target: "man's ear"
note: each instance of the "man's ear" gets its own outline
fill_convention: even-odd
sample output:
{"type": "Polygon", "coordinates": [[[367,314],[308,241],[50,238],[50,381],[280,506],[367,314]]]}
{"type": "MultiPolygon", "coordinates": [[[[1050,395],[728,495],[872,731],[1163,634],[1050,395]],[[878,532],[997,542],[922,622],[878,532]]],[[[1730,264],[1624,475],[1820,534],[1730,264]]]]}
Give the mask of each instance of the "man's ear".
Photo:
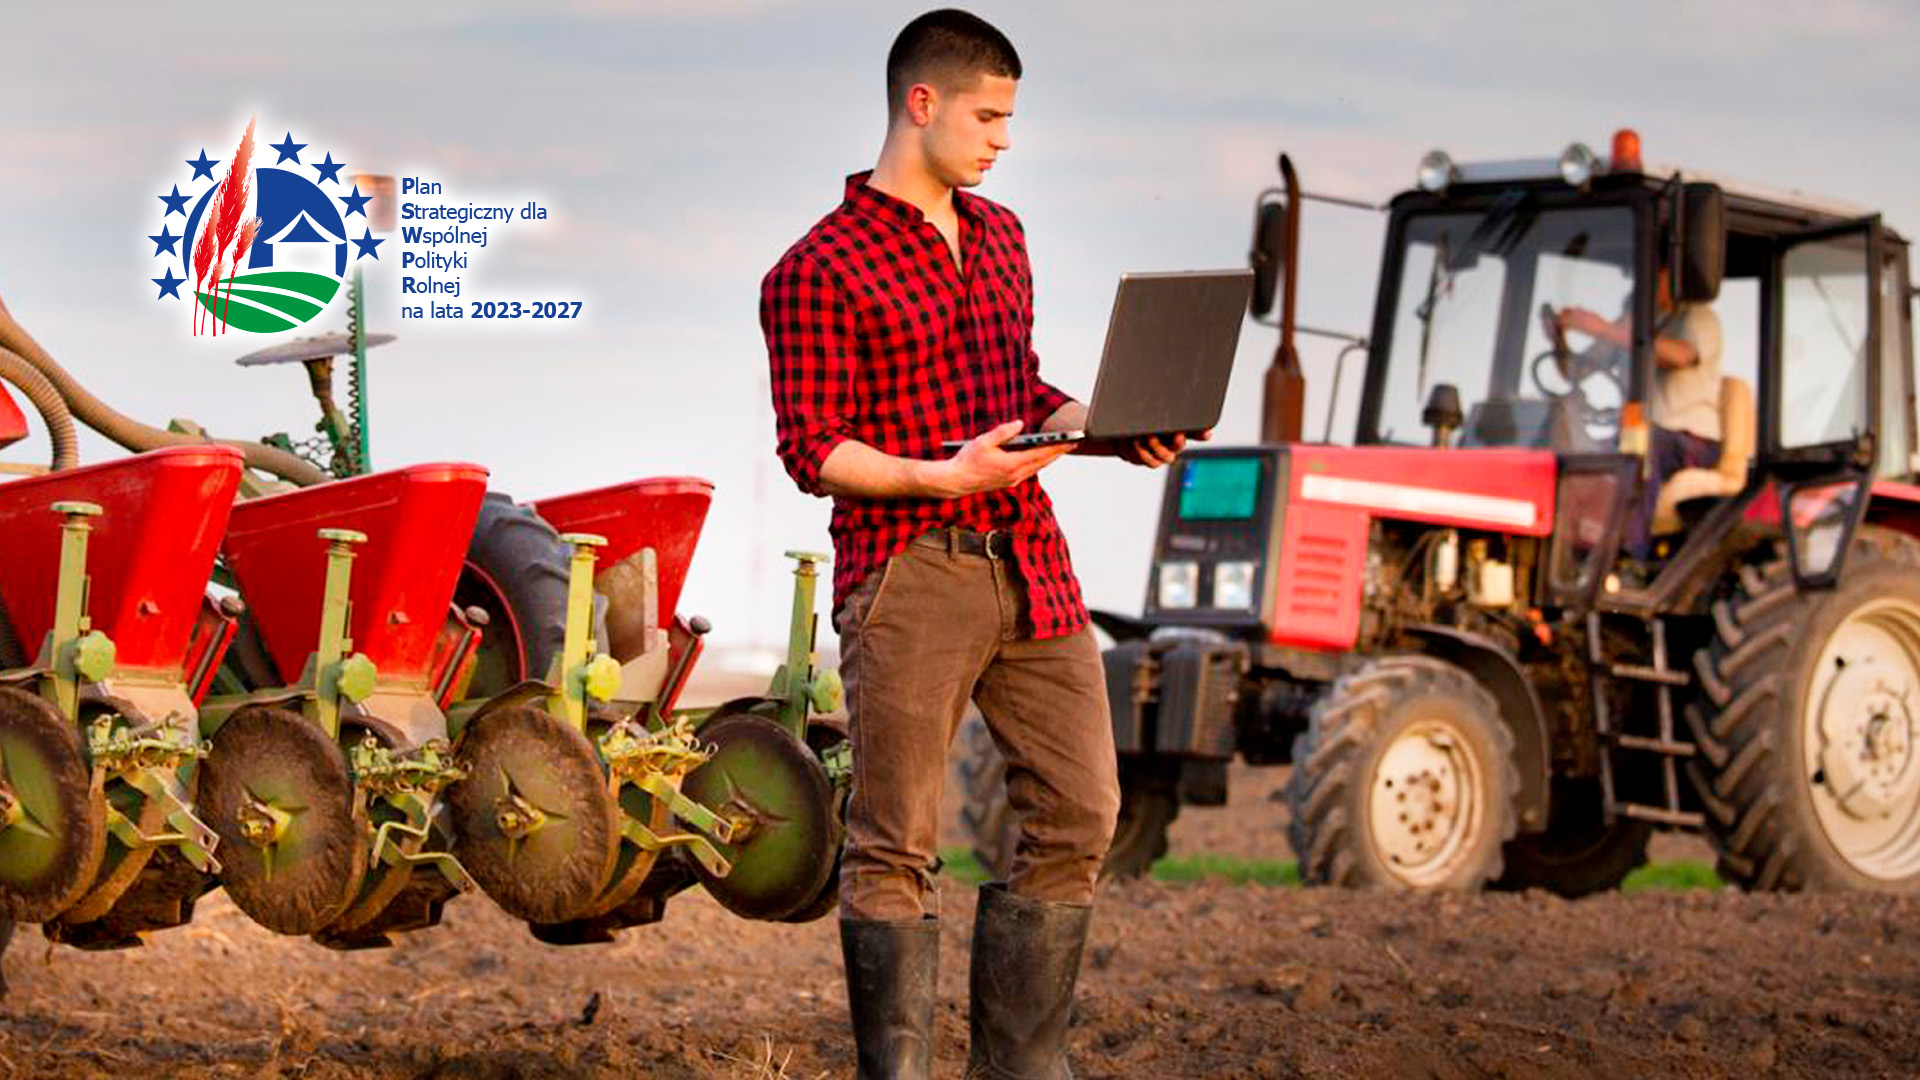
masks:
{"type": "Polygon", "coordinates": [[[916,83],[909,88],[905,96],[905,109],[908,119],[916,126],[925,127],[931,122],[932,113],[938,101],[938,92],[932,85],[925,83],[916,83]]]}

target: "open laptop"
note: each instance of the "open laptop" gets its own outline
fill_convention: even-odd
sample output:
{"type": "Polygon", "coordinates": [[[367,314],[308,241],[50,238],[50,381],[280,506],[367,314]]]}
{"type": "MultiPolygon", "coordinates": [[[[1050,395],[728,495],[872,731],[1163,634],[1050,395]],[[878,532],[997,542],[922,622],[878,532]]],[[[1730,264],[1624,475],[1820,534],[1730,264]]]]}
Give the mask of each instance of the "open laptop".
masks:
{"type": "MultiPolygon", "coordinates": [[[[1251,269],[1122,274],[1084,430],[1023,433],[1003,444],[1003,450],[1017,450],[1066,442],[1124,440],[1179,433],[1196,433],[1214,427],[1220,416],[1241,329],[1252,291],[1251,269]]],[[[965,439],[943,443],[949,453],[961,448],[965,439]]]]}

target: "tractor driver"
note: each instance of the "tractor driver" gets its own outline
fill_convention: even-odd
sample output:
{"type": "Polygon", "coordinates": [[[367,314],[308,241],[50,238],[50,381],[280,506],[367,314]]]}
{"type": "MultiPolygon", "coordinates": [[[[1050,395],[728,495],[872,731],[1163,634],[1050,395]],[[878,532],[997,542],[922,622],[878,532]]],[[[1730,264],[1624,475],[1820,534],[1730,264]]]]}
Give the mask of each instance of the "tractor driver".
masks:
{"type": "MultiPolygon", "coordinates": [[[[1650,403],[1649,453],[1651,474],[1628,518],[1625,540],[1630,556],[1645,562],[1652,554],[1651,527],[1661,486],[1675,473],[1689,467],[1713,467],[1720,457],[1721,423],[1721,324],[1709,304],[1676,301],[1669,270],[1664,265],[1659,272],[1656,302],[1659,315],[1654,346],[1657,373],[1650,403]]],[[[1631,348],[1631,319],[1608,320],[1585,308],[1565,308],[1557,314],[1560,326],[1622,349],[1631,348]]]]}
{"type": "MultiPolygon", "coordinates": [[[[970,697],[980,708],[1007,761],[1008,793],[1022,826],[1010,880],[980,889],[972,941],[970,1077],[1065,1077],[1065,1035],[1097,877],[1117,820],[1119,791],[1102,664],[1062,535],[1035,475],[1066,451],[1061,444],[1009,452],[1001,446],[1020,429],[1082,428],[1087,409],[1041,379],[1031,343],[1031,278],[1021,223],[1009,209],[969,193],[1006,149],[1021,61],[999,30],[966,12],[939,9],[912,20],[893,43],[887,62],[888,128],[874,169],[847,178],[842,202],[787,251],[763,281],[760,316],[768,346],[780,460],[804,492],[833,496],[834,602],[854,754],[840,890],[841,934],[859,1078],[928,1077],[939,930],[936,889],[938,816],[948,748],[970,697]],[[943,440],[972,439],[948,458],[943,440]]],[[[1114,452],[1147,467],[1173,461],[1183,439],[1134,442],[1114,452]]]]}

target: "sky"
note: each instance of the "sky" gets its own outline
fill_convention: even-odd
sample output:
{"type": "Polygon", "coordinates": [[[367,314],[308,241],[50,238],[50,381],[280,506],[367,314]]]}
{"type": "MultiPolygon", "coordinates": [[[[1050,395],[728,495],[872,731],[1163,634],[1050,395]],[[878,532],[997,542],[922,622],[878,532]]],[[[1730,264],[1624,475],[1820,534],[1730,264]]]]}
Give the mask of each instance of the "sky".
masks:
{"type": "MultiPolygon", "coordinates": [[[[441,180],[453,199],[541,201],[553,218],[499,236],[466,280],[464,297],[578,298],[586,316],[574,325],[428,326],[399,320],[396,266],[384,258],[369,271],[371,328],[401,335],[371,357],[372,446],[377,467],[454,458],[488,465],[496,488],[532,499],[644,476],[698,475],[717,488],[681,610],[708,615],[720,646],[784,642],[789,586],[782,550],[826,547],[827,503],[797,492],[776,462],[756,299],[765,269],[839,198],[845,174],[872,166],[884,127],[884,52],[918,5],[750,0],[425,4],[347,1],[324,5],[15,4],[3,16],[13,48],[0,71],[0,300],[86,386],[127,413],[156,424],[188,416],[220,435],[308,434],[313,409],[298,369],[234,367],[261,339],[192,337],[184,302],[154,299],[165,258],[151,257],[165,194],[200,150],[224,161],[252,114],[266,143],[286,133],[356,170],[441,180]]],[[[1648,160],[1820,193],[1878,209],[1904,235],[1920,234],[1920,143],[1911,112],[1920,95],[1920,5],[1847,0],[1815,6],[1680,0],[1571,5],[1483,0],[1389,4],[1195,1],[1179,4],[992,2],[971,8],[1009,33],[1025,61],[1011,146],[978,192],[1013,208],[1025,222],[1036,283],[1035,341],[1047,379],[1077,394],[1089,392],[1119,273],[1241,265],[1258,192],[1277,183],[1276,154],[1291,154],[1308,189],[1382,202],[1411,184],[1421,155],[1440,146],[1456,159],[1554,157],[1573,140],[1603,148],[1617,126],[1639,130],[1648,160]]],[[[1092,606],[1138,612],[1164,475],[1107,461],[1067,459],[1044,474],[1092,606]]],[[[1300,319],[1358,333],[1368,328],[1384,219],[1368,212],[1311,204],[1303,220],[1300,319]]],[[[1274,331],[1248,322],[1217,442],[1251,440],[1274,331]]],[[[1303,340],[1311,417],[1322,417],[1337,347],[1303,340]]],[[[44,439],[0,450],[0,461],[45,460],[44,439]]],[[[90,437],[83,461],[119,453],[90,437]]],[[[338,308],[312,326],[345,328],[338,308]]]]}

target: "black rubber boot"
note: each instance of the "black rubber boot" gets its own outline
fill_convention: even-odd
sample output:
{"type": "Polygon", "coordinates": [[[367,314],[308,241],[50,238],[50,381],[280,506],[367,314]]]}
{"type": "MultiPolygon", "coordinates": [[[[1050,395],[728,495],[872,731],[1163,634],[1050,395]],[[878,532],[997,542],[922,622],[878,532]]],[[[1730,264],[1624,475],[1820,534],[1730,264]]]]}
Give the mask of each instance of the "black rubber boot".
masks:
{"type": "Polygon", "coordinates": [[[840,926],[852,1024],[856,1040],[858,1080],[929,1080],[931,1073],[934,1005],[938,964],[939,920],[929,917],[910,921],[841,920],[840,926]]]}
{"type": "Polygon", "coordinates": [[[1036,901],[1011,894],[1003,883],[990,883],[980,888],[970,966],[970,1052],[966,1080],[1072,1080],[1065,1052],[1074,992],[1092,911],[1091,906],[1036,901]]]}

